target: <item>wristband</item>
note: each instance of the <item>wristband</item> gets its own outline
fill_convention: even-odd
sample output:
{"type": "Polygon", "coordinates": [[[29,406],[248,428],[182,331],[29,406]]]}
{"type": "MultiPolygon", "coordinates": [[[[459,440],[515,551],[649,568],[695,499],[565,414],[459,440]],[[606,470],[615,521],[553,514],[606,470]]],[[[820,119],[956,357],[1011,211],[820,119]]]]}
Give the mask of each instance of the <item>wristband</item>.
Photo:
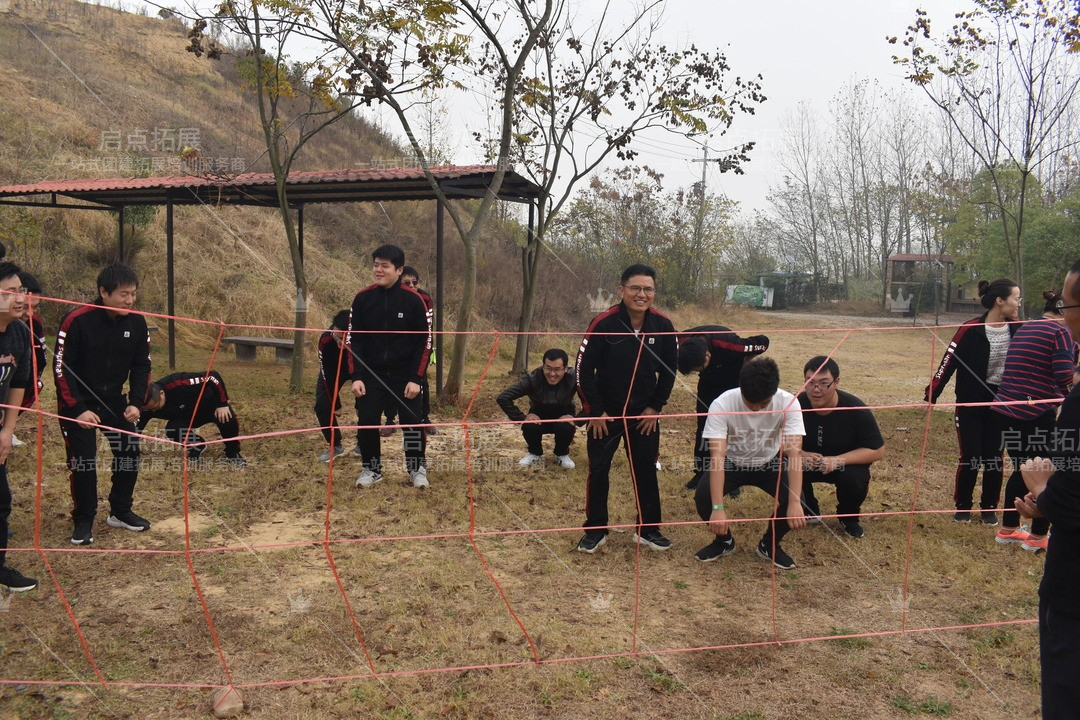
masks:
{"type": "Polygon", "coordinates": [[[724,505],[722,504],[713,504],[712,507],[713,510],[724,510],[724,505]]]}

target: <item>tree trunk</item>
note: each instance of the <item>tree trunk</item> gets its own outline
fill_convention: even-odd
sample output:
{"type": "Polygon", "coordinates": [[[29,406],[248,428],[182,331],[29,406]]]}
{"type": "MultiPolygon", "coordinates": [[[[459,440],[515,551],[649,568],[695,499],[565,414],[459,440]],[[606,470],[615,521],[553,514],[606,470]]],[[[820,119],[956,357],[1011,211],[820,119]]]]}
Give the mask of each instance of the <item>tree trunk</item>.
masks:
{"type": "MultiPolygon", "coordinates": [[[[476,238],[471,236],[463,238],[464,250],[464,282],[461,302],[459,307],[451,359],[449,364],[446,383],[443,392],[443,397],[453,403],[460,398],[463,385],[467,346],[469,337],[467,333],[470,326],[470,318],[475,297],[476,279],[476,238]]],[[[475,229],[477,235],[480,229],[475,229]]]]}
{"type": "Polygon", "coordinates": [[[543,249],[542,246],[546,223],[543,198],[541,198],[537,215],[537,222],[528,249],[525,283],[523,289],[521,314],[519,320],[512,374],[518,375],[528,371],[528,354],[530,349],[532,320],[535,310],[535,304],[543,249]]]}

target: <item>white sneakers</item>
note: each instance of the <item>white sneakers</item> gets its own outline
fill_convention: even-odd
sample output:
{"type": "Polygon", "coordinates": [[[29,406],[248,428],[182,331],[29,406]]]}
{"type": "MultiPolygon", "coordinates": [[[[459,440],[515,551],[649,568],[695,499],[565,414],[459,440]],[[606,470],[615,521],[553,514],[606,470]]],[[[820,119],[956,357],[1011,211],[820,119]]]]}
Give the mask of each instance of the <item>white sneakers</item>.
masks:
{"type": "MultiPolygon", "coordinates": [[[[357,488],[368,488],[382,481],[385,478],[381,472],[375,472],[369,469],[364,469],[361,473],[356,482],[357,488]]],[[[411,483],[415,488],[420,489],[429,488],[429,483],[426,468],[422,466],[418,470],[410,472],[410,477],[411,483]]]]}
{"type": "MultiPolygon", "coordinates": [[[[534,467],[543,467],[544,463],[544,457],[530,453],[528,453],[518,461],[518,465],[523,468],[534,467]]],[[[575,469],[576,465],[569,455],[561,455],[556,457],[560,467],[569,470],[575,469]]]]}
{"type": "Polygon", "coordinates": [[[376,472],[369,469],[364,469],[356,481],[356,486],[362,488],[368,488],[384,480],[381,472],[376,472]]]}
{"type": "Polygon", "coordinates": [[[528,453],[518,461],[518,465],[522,467],[531,467],[535,465],[542,465],[544,457],[530,453],[528,453]]]}

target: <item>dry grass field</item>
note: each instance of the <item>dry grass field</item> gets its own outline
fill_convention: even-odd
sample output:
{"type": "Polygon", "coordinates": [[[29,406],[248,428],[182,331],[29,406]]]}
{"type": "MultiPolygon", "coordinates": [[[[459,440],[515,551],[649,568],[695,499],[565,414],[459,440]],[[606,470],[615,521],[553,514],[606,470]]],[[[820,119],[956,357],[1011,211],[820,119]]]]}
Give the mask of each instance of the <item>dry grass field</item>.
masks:
{"type": "MultiPolygon", "coordinates": [[[[472,408],[441,406],[433,414],[442,431],[429,445],[430,491],[412,490],[400,465],[387,471],[387,481],[361,492],[354,485],[360,462],[348,452],[329,467],[315,460],[322,446],[308,397],[287,394],[287,369],[264,356],[252,366],[220,353],[214,366],[226,377],[245,434],[268,434],[245,441],[248,468],[237,471],[212,462],[182,478],[177,449],[148,443],[135,508],[155,524],[145,535],[107,528],[99,511],[94,546],[72,549],[62,445],[55,420],[45,421],[40,543],[85,641],[85,650],[46,567],[32,549],[12,552],[12,564],[42,582],[38,590],[12,599],[0,622],[0,718],[193,718],[209,713],[210,685],[241,685],[250,718],[700,718],[704,719],[897,718],[933,715],[961,718],[1037,718],[1039,683],[1036,628],[1023,622],[1035,617],[1042,558],[994,543],[990,528],[952,522],[950,508],[956,442],[946,408],[926,416],[918,406],[876,411],[889,452],[874,468],[863,540],[848,539],[834,521],[792,533],[784,543],[799,567],[775,573],[751,551],[764,522],[736,525],[737,553],[710,564],[697,563],[692,552],[709,541],[685,488],[693,434],[692,417],[663,420],[661,493],[671,552],[638,552],[625,529],[592,557],[573,552],[583,517],[585,466],[583,433],[572,448],[578,469],[518,470],[523,447],[517,428],[506,424],[493,399],[508,382],[509,346],[484,367],[491,347],[478,337],[470,375],[474,382],[487,370],[472,408]],[[465,473],[464,419],[468,419],[473,470],[465,473]],[[221,654],[192,583],[195,572],[221,654]]],[[[874,406],[916,404],[942,346],[927,328],[883,320],[721,310],[675,312],[676,327],[721,321],[744,333],[768,332],[785,387],[795,390],[809,356],[835,351],[844,387],[874,406]]],[[[12,547],[34,546],[35,452],[28,443],[10,463],[15,502],[12,547]]],[[[632,524],[635,511],[624,459],[612,469],[612,522],[632,524]]],[[[739,519],[768,516],[769,498],[750,488],[728,506],[739,519]]],[[[681,378],[667,413],[692,413],[694,378],[681,378]]],[[[179,369],[205,368],[207,352],[181,347],[179,369]]],[[[537,345],[576,349],[578,335],[540,337],[537,345]]],[[[400,433],[383,441],[387,460],[400,463],[400,433]]],[[[22,419],[19,436],[34,440],[33,416],[22,419]]],[[[834,513],[832,493],[823,491],[822,510],[834,513]]],[[[166,354],[159,341],[154,352],[160,375],[166,354]]]]}

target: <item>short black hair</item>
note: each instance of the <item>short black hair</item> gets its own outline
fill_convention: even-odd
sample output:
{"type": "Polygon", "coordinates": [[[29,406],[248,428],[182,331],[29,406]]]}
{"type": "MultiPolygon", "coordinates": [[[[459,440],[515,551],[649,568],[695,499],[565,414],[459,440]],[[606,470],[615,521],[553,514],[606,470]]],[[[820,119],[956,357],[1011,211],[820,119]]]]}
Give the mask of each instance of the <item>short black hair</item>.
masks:
{"type": "Polygon", "coordinates": [[[347,310],[342,310],[335,314],[331,324],[331,328],[343,330],[349,329],[348,328],[351,311],[346,309],[347,310]]]}
{"type": "Polygon", "coordinates": [[[14,263],[9,261],[2,261],[0,264],[0,281],[5,280],[12,276],[20,276],[21,272],[22,272],[20,267],[14,263]]]}
{"type": "Polygon", "coordinates": [[[41,284],[35,276],[29,272],[25,271],[21,271],[18,273],[23,287],[25,288],[27,292],[40,295],[43,291],[41,284]]]}
{"type": "Polygon", "coordinates": [[[996,299],[1006,300],[1012,293],[1012,290],[1018,286],[1014,281],[1004,278],[999,278],[992,282],[980,281],[978,285],[978,292],[982,306],[988,310],[994,308],[996,299]]]}
{"type": "Polygon", "coordinates": [[[384,244],[375,249],[372,253],[372,260],[384,260],[392,263],[395,269],[403,268],[405,264],[405,253],[400,247],[389,244],[384,244]]]}
{"type": "Polygon", "coordinates": [[[769,357],[756,357],[744,363],[740,372],[739,385],[741,393],[746,401],[753,403],[761,403],[773,397],[779,387],[780,377],[778,365],[775,360],[769,357]]]}
{"type": "Polygon", "coordinates": [[[7,256],[6,246],[1,242],[0,243],[0,260],[1,260],[7,256]]]}
{"type": "Polygon", "coordinates": [[[560,348],[550,348],[543,353],[542,361],[549,361],[562,360],[565,367],[569,362],[568,358],[568,354],[560,348]]]}
{"type": "Polygon", "coordinates": [[[840,377],[840,372],[838,364],[833,358],[825,356],[815,356],[808,361],[804,366],[803,371],[804,376],[809,372],[817,373],[821,370],[829,372],[835,380],[840,377]]]}
{"type": "Polygon", "coordinates": [[[653,279],[655,283],[656,277],[656,272],[654,268],[648,265],[638,263],[631,265],[624,270],[621,276],[620,283],[625,284],[631,277],[638,276],[647,276],[653,279]]]}
{"type": "Polygon", "coordinates": [[[145,398],[142,407],[146,407],[150,402],[157,399],[163,391],[163,386],[156,382],[152,382],[148,384],[145,398]]]}
{"type": "Polygon", "coordinates": [[[114,292],[118,287],[132,285],[138,289],[139,284],[139,280],[138,276],[134,270],[128,266],[122,263],[113,263],[102,268],[97,278],[97,288],[104,289],[107,294],[114,292]]]}
{"type": "Polygon", "coordinates": [[[418,272],[414,267],[408,265],[404,265],[402,273],[402,277],[409,276],[416,278],[418,284],[421,278],[418,272]]]}
{"type": "Polygon", "coordinates": [[[702,336],[694,336],[679,343],[677,364],[679,372],[685,375],[704,367],[708,350],[705,340],[702,336]]]}

